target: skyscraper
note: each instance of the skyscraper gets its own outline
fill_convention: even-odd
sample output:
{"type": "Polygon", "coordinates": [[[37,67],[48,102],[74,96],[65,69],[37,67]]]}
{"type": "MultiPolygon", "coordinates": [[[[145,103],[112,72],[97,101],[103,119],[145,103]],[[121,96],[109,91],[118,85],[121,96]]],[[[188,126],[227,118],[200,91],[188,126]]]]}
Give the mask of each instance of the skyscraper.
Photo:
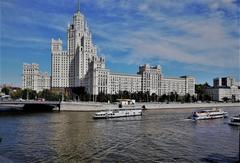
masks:
{"type": "Polygon", "coordinates": [[[94,95],[98,95],[99,93],[112,94],[116,94],[123,91],[127,91],[131,93],[138,92],[148,92],[151,94],[155,94],[159,95],[168,94],[171,92],[175,92],[182,95],[188,93],[192,95],[194,94],[195,86],[195,78],[189,76],[177,78],[167,78],[163,77],[160,65],[154,66],[146,65],[140,66],[138,74],[130,74],[114,73],[105,67],[105,58],[97,56],[97,50],[92,40],[92,35],[86,22],[84,16],[80,11],[79,5],[77,11],[73,16],[73,20],[72,23],[68,25],[67,50],[63,50],[63,43],[61,39],[52,39],[51,43],[52,63],[52,77],[51,88],[65,88],[84,87],[89,94],[94,95]]]}
{"type": "MultiPolygon", "coordinates": [[[[68,25],[67,49],[66,51],[63,50],[62,45],[62,40],[60,39],[56,40],[52,39],[51,43],[52,63],[52,88],[78,87],[82,86],[87,87],[88,83],[87,77],[88,67],[93,58],[102,58],[97,56],[97,49],[92,40],[92,35],[90,31],[84,16],[80,11],[80,7],[78,6],[77,12],[73,15],[73,19],[72,23],[68,25]]],[[[101,60],[104,61],[104,59],[101,60]]]]}

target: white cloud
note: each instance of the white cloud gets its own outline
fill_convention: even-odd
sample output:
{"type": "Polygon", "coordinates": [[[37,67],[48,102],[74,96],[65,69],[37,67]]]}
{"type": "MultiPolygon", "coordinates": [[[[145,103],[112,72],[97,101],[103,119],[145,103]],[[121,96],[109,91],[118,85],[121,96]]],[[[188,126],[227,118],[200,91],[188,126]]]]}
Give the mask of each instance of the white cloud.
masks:
{"type": "Polygon", "coordinates": [[[66,13],[58,13],[46,12],[39,10],[29,8],[25,8],[24,10],[18,5],[14,3],[6,2],[4,1],[1,7],[2,11],[1,23],[5,25],[10,25],[14,23],[32,25],[46,27],[57,30],[62,32],[64,31],[65,33],[67,25],[67,21],[71,15],[67,15],[66,13]],[[13,20],[14,17],[14,22],[13,20]]]}
{"type": "MultiPolygon", "coordinates": [[[[231,33],[236,33],[239,35],[237,20],[237,11],[238,7],[234,0],[201,0],[197,1],[189,0],[185,0],[181,3],[177,1],[141,0],[123,0],[119,1],[107,0],[97,0],[93,1],[81,0],[81,4],[88,4],[97,11],[104,10],[104,14],[98,13],[101,19],[93,17],[87,17],[93,33],[102,38],[97,44],[101,54],[106,55],[107,59],[111,59],[111,62],[119,62],[133,64],[138,64],[155,59],[173,61],[189,64],[196,64],[204,66],[211,66],[229,68],[239,68],[239,56],[238,52],[239,46],[239,38],[231,33]],[[188,4],[201,4],[204,12],[197,14],[188,13],[188,4]],[[220,9],[224,9],[231,14],[231,17],[226,17],[220,9]],[[119,56],[113,52],[121,53],[126,57],[119,56]],[[115,21],[111,21],[113,17],[115,21]]],[[[22,22],[43,27],[47,27],[62,32],[66,32],[67,22],[71,21],[71,15],[65,13],[57,14],[40,11],[33,11],[30,9],[24,9],[15,21],[22,22]]],[[[66,5],[66,1],[60,1],[56,3],[50,0],[51,5],[66,5]]],[[[6,8],[13,10],[17,6],[11,6],[11,3],[4,2],[6,8]]],[[[25,41],[33,41],[31,36],[25,38],[25,41]]]]}
{"type": "MultiPolygon", "coordinates": [[[[190,64],[198,64],[208,66],[231,68],[239,68],[238,61],[239,56],[237,50],[239,47],[239,38],[231,34],[234,33],[239,33],[238,28],[237,20],[233,18],[226,18],[221,12],[213,11],[199,15],[187,15],[187,13],[170,16],[171,14],[160,11],[154,6],[159,5],[164,5],[162,7],[175,9],[184,12],[188,11],[183,11],[186,4],[173,1],[164,3],[161,1],[151,1],[146,1],[138,6],[138,9],[140,16],[136,18],[134,17],[124,17],[124,23],[107,23],[103,24],[99,23],[94,24],[94,32],[100,36],[106,39],[107,43],[100,43],[100,48],[121,51],[130,51],[128,56],[126,58],[118,57],[113,54],[107,54],[115,57],[110,58],[115,60],[115,62],[126,62],[130,64],[138,64],[140,62],[152,59],[167,60],[190,64]],[[132,28],[132,26],[136,26],[139,28],[132,28]]],[[[235,9],[236,5],[231,1],[226,1],[222,0],[219,4],[218,8],[235,9]]],[[[204,4],[206,8],[211,6],[215,1],[208,2],[203,0],[198,3],[204,4]]],[[[193,1],[185,1],[189,3],[193,3],[193,1]]]]}
{"type": "Polygon", "coordinates": [[[238,8],[236,4],[236,0],[204,0],[200,1],[201,3],[206,4],[209,8],[213,10],[224,9],[229,11],[230,12],[235,12],[239,9],[238,8]]]}

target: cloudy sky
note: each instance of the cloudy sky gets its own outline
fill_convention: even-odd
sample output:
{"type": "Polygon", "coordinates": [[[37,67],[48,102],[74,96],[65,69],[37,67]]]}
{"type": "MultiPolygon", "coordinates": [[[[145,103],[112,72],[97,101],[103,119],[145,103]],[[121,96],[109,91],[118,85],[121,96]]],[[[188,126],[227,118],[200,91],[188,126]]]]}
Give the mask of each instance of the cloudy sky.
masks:
{"type": "MultiPolygon", "coordinates": [[[[169,1],[165,0],[81,0],[81,11],[85,16],[93,35],[94,42],[97,46],[98,50],[98,55],[105,56],[107,61],[107,67],[116,72],[122,72],[134,74],[138,71],[138,65],[147,63],[153,65],[160,64],[165,77],[171,76],[192,75],[196,77],[198,83],[208,82],[212,85],[212,78],[222,76],[230,75],[239,79],[240,72],[240,46],[239,13],[240,2],[236,0],[173,0],[169,1]]],[[[1,33],[0,52],[0,84],[6,83],[21,86],[22,63],[39,63],[42,71],[46,71],[50,73],[51,54],[50,53],[50,42],[51,38],[62,38],[66,48],[67,24],[72,21],[72,15],[77,9],[77,0],[0,0],[0,29],[1,33]]]]}

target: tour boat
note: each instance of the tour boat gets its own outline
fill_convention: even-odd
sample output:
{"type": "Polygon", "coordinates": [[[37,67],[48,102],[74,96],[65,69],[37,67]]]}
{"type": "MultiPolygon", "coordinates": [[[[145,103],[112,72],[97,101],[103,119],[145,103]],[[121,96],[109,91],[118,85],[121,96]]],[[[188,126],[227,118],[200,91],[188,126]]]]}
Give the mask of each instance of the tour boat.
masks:
{"type": "Polygon", "coordinates": [[[118,108],[111,108],[106,110],[108,111],[101,111],[94,114],[93,118],[96,119],[100,119],[115,118],[124,117],[137,116],[141,116],[142,114],[142,109],[140,108],[134,108],[135,100],[127,99],[118,99],[119,103],[118,108]]]}
{"type": "Polygon", "coordinates": [[[197,120],[213,119],[220,118],[224,118],[228,116],[228,113],[223,111],[222,109],[214,108],[211,110],[204,110],[196,112],[193,112],[192,117],[192,119],[197,120]]]}
{"type": "Polygon", "coordinates": [[[236,116],[234,116],[230,118],[230,120],[228,124],[232,125],[236,125],[240,126],[240,115],[236,116]]]}
{"type": "Polygon", "coordinates": [[[102,111],[95,113],[93,117],[95,119],[100,119],[115,118],[124,117],[137,116],[141,116],[142,114],[142,109],[111,109],[113,110],[102,111]]]}

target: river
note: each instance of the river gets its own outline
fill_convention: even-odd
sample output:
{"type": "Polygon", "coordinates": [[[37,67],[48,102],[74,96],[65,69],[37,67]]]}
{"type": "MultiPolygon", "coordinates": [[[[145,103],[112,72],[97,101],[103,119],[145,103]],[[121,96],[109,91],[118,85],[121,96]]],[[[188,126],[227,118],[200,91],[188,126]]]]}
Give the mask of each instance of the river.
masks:
{"type": "MultiPolygon", "coordinates": [[[[5,114],[0,116],[0,136],[2,140],[0,143],[0,162],[102,162],[234,162],[238,160],[239,154],[239,128],[235,126],[231,126],[227,124],[229,118],[211,120],[193,121],[185,119],[193,112],[200,109],[164,109],[160,110],[146,110],[142,117],[133,117],[103,120],[92,120],[92,112],[73,112],[31,113],[5,114]]],[[[240,108],[234,107],[222,108],[228,112],[230,116],[236,115],[240,113],[240,108]]]]}

